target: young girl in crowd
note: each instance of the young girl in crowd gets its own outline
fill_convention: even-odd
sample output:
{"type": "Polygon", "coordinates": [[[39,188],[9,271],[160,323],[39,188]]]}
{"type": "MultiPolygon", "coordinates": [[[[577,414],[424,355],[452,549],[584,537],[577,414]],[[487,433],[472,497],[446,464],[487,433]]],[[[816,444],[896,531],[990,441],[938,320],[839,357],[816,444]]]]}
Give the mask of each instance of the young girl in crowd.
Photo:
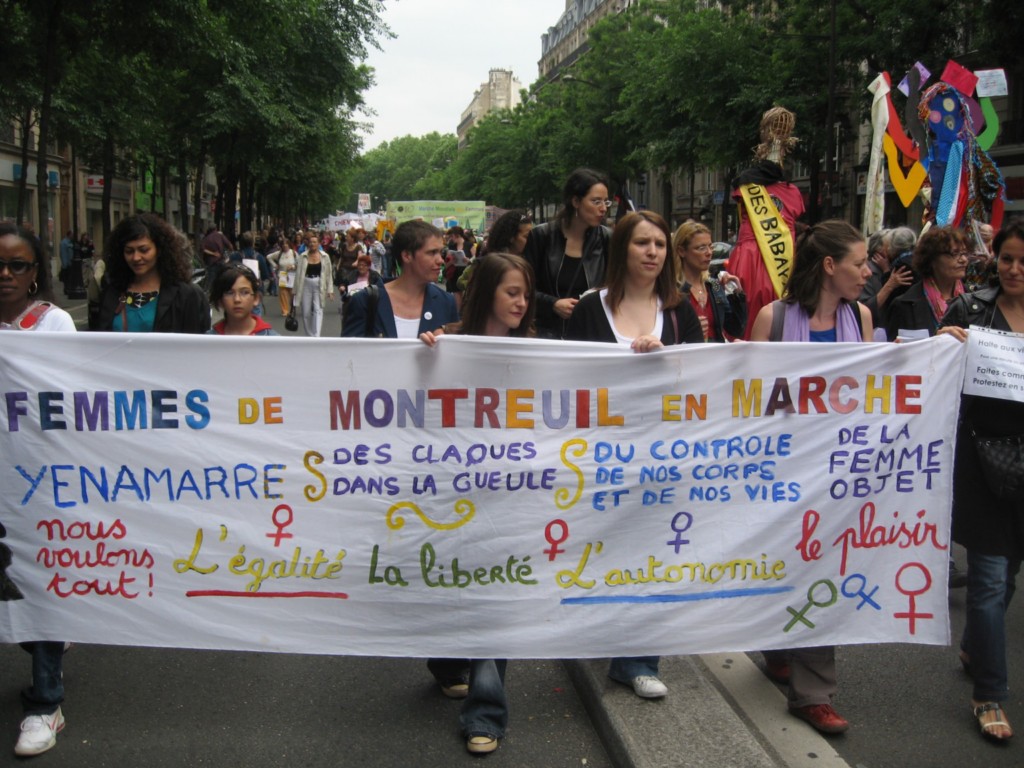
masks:
{"type": "Polygon", "coordinates": [[[215,279],[210,292],[210,302],[211,306],[222,311],[224,319],[214,325],[207,333],[221,335],[252,336],[277,336],[277,332],[260,316],[254,314],[254,310],[260,303],[259,281],[254,273],[245,266],[232,266],[225,268],[215,279]]]}
{"type": "MultiPolygon", "coordinates": [[[[525,337],[533,335],[534,304],[533,300],[534,283],[532,270],[527,262],[519,256],[503,253],[490,253],[479,260],[467,290],[461,323],[449,327],[449,331],[470,335],[494,337],[525,337]]],[[[508,720],[508,706],[504,683],[507,659],[476,659],[469,662],[469,685],[460,716],[460,720],[468,751],[477,754],[493,752],[504,735],[508,720]]],[[[418,337],[429,346],[433,347],[440,332],[426,331],[418,337]]]]}

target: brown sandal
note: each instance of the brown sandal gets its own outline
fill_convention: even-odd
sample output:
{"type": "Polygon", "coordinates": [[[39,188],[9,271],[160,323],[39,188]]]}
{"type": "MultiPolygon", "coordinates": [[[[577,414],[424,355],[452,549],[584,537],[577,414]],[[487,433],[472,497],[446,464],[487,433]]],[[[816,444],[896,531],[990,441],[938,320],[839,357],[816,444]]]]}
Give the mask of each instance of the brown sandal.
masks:
{"type": "Polygon", "coordinates": [[[977,720],[981,733],[985,738],[997,743],[1005,743],[1012,737],[1012,731],[999,702],[988,702],[972,706],[973,715],[977,720]],[[998,736],[989,729],[1003,727],[1011,731],[1007,736],[998,736]],[[984,716],[993,711],[995,719],[989,719],[984,716]]]}

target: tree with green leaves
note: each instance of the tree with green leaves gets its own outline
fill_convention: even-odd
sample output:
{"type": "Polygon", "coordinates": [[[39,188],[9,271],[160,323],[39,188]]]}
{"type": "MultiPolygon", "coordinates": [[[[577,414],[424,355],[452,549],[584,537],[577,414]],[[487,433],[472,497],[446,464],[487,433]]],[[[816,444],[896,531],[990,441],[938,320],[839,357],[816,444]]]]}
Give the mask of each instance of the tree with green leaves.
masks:
{"type": "Polygon", "coordinates": [[[41,138],[37,166],[40,221],[48,220],[46,153],[52,136],[73,144],[88,167],[101,169],[108,179],[146,167],[155,178],[153,206],[158,192],[166,198],[169,176],[177,175],[183,207],[188,179],[196,178],[195,209],[199,210],[201,170],[209,162],[218,171],[221,221],[235,210],[235,190],[241,190],[241,225],[248,228],[255,213],[271,206],[280,217],[320,216],[334,209],[358,154],[357,118],[373,74],[363,63],[367,46],[388,33],[381,20],[382,3],[377,0],[156,0],[142,4],[123,0],[7,0],[0,5],[7,44],[1,48],[7,77],[0,88],[0,116],[33,115],[41,138]]]}

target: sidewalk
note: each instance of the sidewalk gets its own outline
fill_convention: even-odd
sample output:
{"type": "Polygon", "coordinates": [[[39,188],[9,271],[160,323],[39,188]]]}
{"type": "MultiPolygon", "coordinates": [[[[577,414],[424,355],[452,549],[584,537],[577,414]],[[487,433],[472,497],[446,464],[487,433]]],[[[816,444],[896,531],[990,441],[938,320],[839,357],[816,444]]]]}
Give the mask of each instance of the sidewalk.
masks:
{"type": "Polygon", "coordinates": [[[846,764],[823,737],[787,713],[783,691],[768,680],[745,652],[694,656],[662,657],[659,676],[669,688],[669,694],[661,700],[645,700],[635,696],[630,688],[607,678],[607,659],[566,660],[566,668],[605,745],[606,750],[617,768],[805,768],[848,768],[846,764]]]}

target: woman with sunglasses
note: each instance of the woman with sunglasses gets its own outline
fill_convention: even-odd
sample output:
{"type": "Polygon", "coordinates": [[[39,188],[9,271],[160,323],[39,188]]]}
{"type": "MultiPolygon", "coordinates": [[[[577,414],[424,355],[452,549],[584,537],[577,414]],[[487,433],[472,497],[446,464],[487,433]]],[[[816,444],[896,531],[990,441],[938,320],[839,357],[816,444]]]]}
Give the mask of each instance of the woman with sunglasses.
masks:
{"type": "Polygon", "coordinates": [[[105,257],[105,285],[101,298],[99,326],[101,330],[114,331],[173,333],[205,333],[210,327],[211,320],[209,304],[203,291],[191,282],[192,264],[187,237],[154,213],[144,213],[127,217],[115,226],[107,241],[105,257]]]}
{"type": "MultiPolygon", "coordinates": [[[[0,330],[67,332],[76,332],[76,327],[68,312],[53,305],[47,265],[38,239],[28,231],[6,222],[0,224],[0,330]]],[[[64,641],[22,642],[21,647],[32,655],[32,685],[22,692],[23,719],[15,749],[16,755],[29,756],[43,753],[55,746],[57,733],[65,726],[61,706],[64,697],[63,670],[64,641]]]]}
{"type": "Polygon", "coordinates": [[[528,237],[523,255],[533,268],[536,279],[536,311],[538,335],[549,338],[564,338],[567,323],[580,297],[587,291],[604,283],[610,229],[603,225],[610,205],[607,181],[600,173],[581,167],[570,175],[563,190],[563,204],[555,220],[534,227],[528,237]]]}
{"type": "Polygon", "coordinates": [[[10,223],[1,223],[0,228],[0,329],[58,331],[76,331],[76,326],[67,311],[53,305],[45,259],[41,255],[39,242],[34,236],[10,223]]]}

